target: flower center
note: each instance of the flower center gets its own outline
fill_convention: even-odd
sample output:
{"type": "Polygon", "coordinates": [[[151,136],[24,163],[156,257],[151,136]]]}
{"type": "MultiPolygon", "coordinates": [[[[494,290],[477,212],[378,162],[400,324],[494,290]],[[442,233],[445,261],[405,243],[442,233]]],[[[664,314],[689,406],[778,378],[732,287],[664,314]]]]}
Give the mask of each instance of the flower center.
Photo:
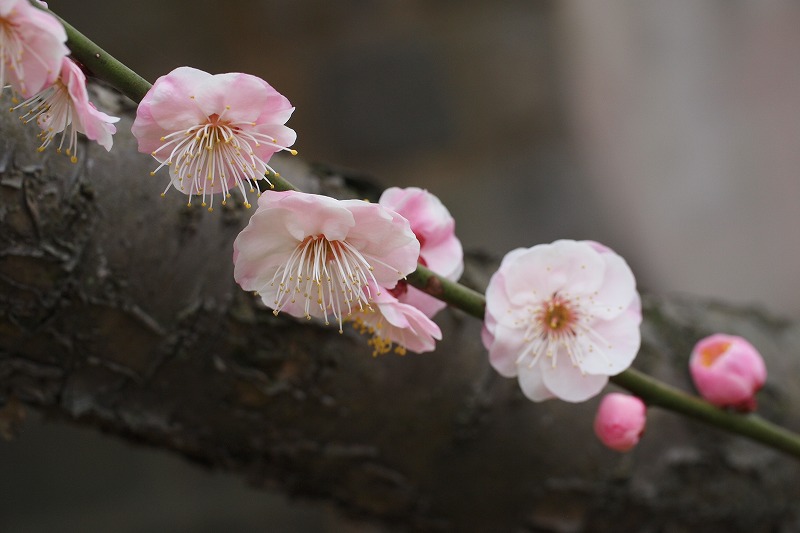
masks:
{"type": "Polygon", "coordinates": [[[582,369],[583,362],[588,355],[595,354],[605,358],[606,356],[601,346],[612,347],[591,327],[592,317],[590,310],[593,304],[592,297],[586,301],[556,292],[548,299],[540,300],[538,304],[528,310],[527,316],[519,321],[519,326],[525,328],[524,341],[527,344],[516,361],[517,365],[525,365],[531,368],[543,357],[550,360],[553,368],[557,366],[558,355],[563,354],[567,356],[572,365],[582,369]]]}
{"type": "Polygon", "coordinates": [[[306,237],[294,250],[285,264],[278,269],[272,279],[271,286],[278,282],[278,287],[274,303],[274,315],[287,305],[295,304],[300,298],[306,318],[310,319],[312,312],[323,315],[328,325],[331,314],[338,323],[340,334],[342,330],[342,322],[355,311],[371,311],[372,294],[369,286],[371,281],[376,288],[378,284],[372,272],[373,269],[365,257],[347,241],[329,240],[322,235],[306,237]]]}
{"type": "Polygon", "coordinates": [[[538,311],[535,315],[535,320],[538,321],[543,334],[552,337],[575,336],[576,332],[575,328],[578,316],[576,306],[566,299],[555,293],[550,300],[543,303],[538,311]]]}
{"type": "MultiPolygon", "coordinates": [[[[280,150],[289,150],[294,156],[296,152],[278,144],[276,138],[253,129],[257,124],[253,122],[225,120],[224,116],[231,106],[227,106],[223,114],[211,114],[205,123],[171,133],[161,138],[164,144],[150,154],[162,163],[150,174],[153,175],[164,166],[170,166],[172,179],[185,194],[189,195],[189,207],[194,195],[202,196],[202,206],[207,206],[206,197],[210,197],[209,211],[213,211],[213,194],[219,192],[223,194],[222,204],[226,205],[231,188],[238,188],[244,199],[243,204],[248,208],[252,207],[246,196],[246,191],[262,193],[258,181],[264,178],[271,189],[273,184],[264,176],[272,173],[278,177],[277,172],[255,152],[255,148],[265,144],[280,150]]],[[[162,196],[169,190],[168,185],[162,196]]]]}

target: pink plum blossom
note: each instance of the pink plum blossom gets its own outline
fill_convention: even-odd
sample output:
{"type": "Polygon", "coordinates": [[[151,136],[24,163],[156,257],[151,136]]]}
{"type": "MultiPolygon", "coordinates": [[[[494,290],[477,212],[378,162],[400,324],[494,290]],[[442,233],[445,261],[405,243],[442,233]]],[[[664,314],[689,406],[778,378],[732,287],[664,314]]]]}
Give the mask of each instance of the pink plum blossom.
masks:
{"type": "Polygon", "coordinates": [[[506,255],[499,269],[491,278],[486,294],[486,314],[482,335],[492,366],[504,377],[517,377],[523,393],[534,402],[556,397],[571,402],[583,401],[599,393],[606,384],[609,376],[618,374],[629,366],[639,350],[640,342],[641,305],[633,274],[624,259],[605,246],[591,241],[560,240],[526,249],[516,249],[506,255]]]}
{"type": "MultiPolygon", "coordinates": [[[[402,188],[393,187],[384,191],[379,200],[379,204],[393,210],[408,219],[412,230],[420,242],[420,252],[419,263],[449,280],[457,281],[463,272],[463,251],[460,241],[455,235],[455,221],[447,209],[437,197],[425,190],[416,187],[402,188]]],[[[422,311],[426,316],[432,317],[447,305],[445,303],[412,286],[401,280],[393,292],[399,301],[413,306],[422,311]]]]}
{"type": "Polygon", "coordinates": [[[321,317],[327,324],[331,316],[342,332],[342,322],[357,312],[371,308],[375,299],[381,295],[380,287],[392,288],[398,280],[415,270],[419,253],[419,244],[405,218],[379,205],[357,200],[337,200],[322,196],[292,191],[284,192],[268,191],[259,198],[258,207],[247,226],[234,241],[234,277],[243,289],[257,292],[268,307],[273,308],[276,315],[281,311],[297,317],[321,317]]]}
{"type": "Polygon", "coordinates": [[[767,375],[765,364],[759,352],[744,338],[731,335],[715,334],[701,340],[695,345],[690,358],[689,369],[696,387],[702,396],[712,404],[722,407],[730,407],[745,412],[750,412],[756,409],[756,400],[755,395],[764,385],[767,375]]]}
{"type": "Polygon", "coordinates": [[[222,193],[224,206],[232,188],[239,188],[247,208],[246,191],[262,190],[258,182],[271,172],[277,174],[268,162],[274,153],[289,149],[296,139],[295,132],[284,125],[294,110],[289,101],[266,82],[255,76],[240,73],[212,74],[189,67],[180,67],[158,79],[139,105],[132,130],[139,143],[139,151],[151,154],[160,164],[152,174],[167,165],[172,186],[189,196],[189,206],[194,195],[201,196],[204,207],[208,197],[212,211],[214,194],[222,193]]]}
{"type": "Polygon", "coordinates": [[[38,151],[43,151],[53,140],[57,134],[61,133],[61,140],[57,149],[60,154],[64,146],[65,139],[69,139],[65,152],[73,162],[77,162],[77,132],[82,133],[110,151],[113,142],[112,135],[117,131],[114,125],[120,118],[110,116],[96,109],[89,100],[86,85],[86,78],[78,65],[66,56],[63,60],[59,78],[49,87],[13,108],[13,110],[31,108],[20,119],[27,123],[35,119],[42,131],[39,136],[43,142],[38,151]],[[69,135],[64,131],[71,125],[69,135]]]}
{"type": "Polygon", "coordinates": [[[609,393],[602,399],[594,421],[594,430],[597,436],[604,445],[611,449],[622,452],[628,451],[636,445],[644,431],[646,420],[646,406],[638,397],[617,393],[609,393]]]}
{"type": "Polygon", "coordinates": [[[416,307],[402,302],[386,291],[377,290],[372,286],[373,302],[372,308],[357,312],[353,319],[359,332],[373,335],[367,343],[374,348],[373,356],[382,355],[393,351],[399,355],[405,355],[407,350],[417,353],[429,352],[435,350],[435,341],[442,338],[440,329],[432,320],[416,307]]]}
{"type": "Polygon", "coordinates": [[[13,90],[26,98],[40,91],[55,81],[60,72],[62,60],[69,52],[65,44],[67,37],[63,26],[53,15],[31,5],[28,0],[0,0],[0,89],[10,84],[13,90]]]}

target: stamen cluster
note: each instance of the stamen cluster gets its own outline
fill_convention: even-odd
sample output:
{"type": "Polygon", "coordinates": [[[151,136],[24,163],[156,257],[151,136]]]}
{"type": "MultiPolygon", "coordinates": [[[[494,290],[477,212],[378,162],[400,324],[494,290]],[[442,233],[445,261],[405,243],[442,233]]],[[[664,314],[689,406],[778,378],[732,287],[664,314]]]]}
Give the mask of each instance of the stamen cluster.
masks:
{"type": "Polygon", "coordinates": [[[399,279],[415,270],[420,247],[406,219],[378,205],[356,200],[341,201],[322,196],[291,191],[285,192],[267,191],[259,200],[257,209],[246,228],[238,236],[234,244],[234,277],[243,289],[257,292],[265,304],[277,313],[284,312],[296,317],[320,317],[327,323],[335,321],[342,332],[343,322],[357,314],[373,312],[373,303],[382,293],[380,287],[393,287],[399,279]]]}

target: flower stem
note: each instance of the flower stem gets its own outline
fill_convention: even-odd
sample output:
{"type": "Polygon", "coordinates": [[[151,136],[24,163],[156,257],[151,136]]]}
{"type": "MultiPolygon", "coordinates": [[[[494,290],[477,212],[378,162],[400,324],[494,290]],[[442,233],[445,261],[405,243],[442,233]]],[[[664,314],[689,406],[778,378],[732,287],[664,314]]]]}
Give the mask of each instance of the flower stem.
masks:
{"type": "Polygon", "coordinates": [[[448,280],[423,266],[418,265],[417,270],[407,276],[407,280],[411,285],[453,306],[458,308],[483,321],[485,311],[485,299],[484,295],[456,282],[448,280]]]}
{"type": "MultiPolygon", "coordinates": [[[[796,457],[800,459],[800,435],[794,433],[754,415],[743,415],[725,411],[633,369],[629,369],[611,378],[612,382],[638,396],[650,405],[670,410],[746,437],[796,457]]],[[[107,82],[134,101],[139,103],[150,88],[151,84],[98,46],[59,17],[66,30],[68,37],[67,44],[74,56],[95,76],[107,82]]],[[[420,265],[407,279],[410,284],[481,320],[485,313],[485,296],[454,281],[448,280],[420,265]]],[[[299,190],[280,176],[270,176],[276,190],[299,190]]]]}

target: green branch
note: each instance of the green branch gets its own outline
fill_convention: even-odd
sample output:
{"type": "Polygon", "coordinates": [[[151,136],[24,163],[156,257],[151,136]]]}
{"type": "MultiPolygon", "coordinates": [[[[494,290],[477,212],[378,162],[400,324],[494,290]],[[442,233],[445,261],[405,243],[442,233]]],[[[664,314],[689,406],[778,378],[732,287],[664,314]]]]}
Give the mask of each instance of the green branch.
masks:
{"type": "MultiPolygon", "coordinates": [[[[611,381],[643,399],[646,403],[676,412],[737,434],[745,436],[800,459],[800,436],[754,415],[743,415],[725,411],[633,369],[629,369],[613,377],[611,381]]],[[[136,102],[140,102],[152,85],[102,49],[59,17],[67,32],[68,38],[67,44],[76,58],[95,76],[105,81],[136,102]]],[[[485,296],[458,283],[450,281],[420,265],[416,271],[408,276],[408,283],[483,321],[485,310],[485,296]]],[[[281,176],[273,176],[269,177],[277,190],[298,190],[281,176]]]]}
{"type": "Polygon", "coordinates": [[[439,275],[420,265],[417,270],[407,277],[409,284],[453,306],[458,308],[483,321],[485,311],[485,299],[484,295],[456,282],[451,281],[439,275]]]}

